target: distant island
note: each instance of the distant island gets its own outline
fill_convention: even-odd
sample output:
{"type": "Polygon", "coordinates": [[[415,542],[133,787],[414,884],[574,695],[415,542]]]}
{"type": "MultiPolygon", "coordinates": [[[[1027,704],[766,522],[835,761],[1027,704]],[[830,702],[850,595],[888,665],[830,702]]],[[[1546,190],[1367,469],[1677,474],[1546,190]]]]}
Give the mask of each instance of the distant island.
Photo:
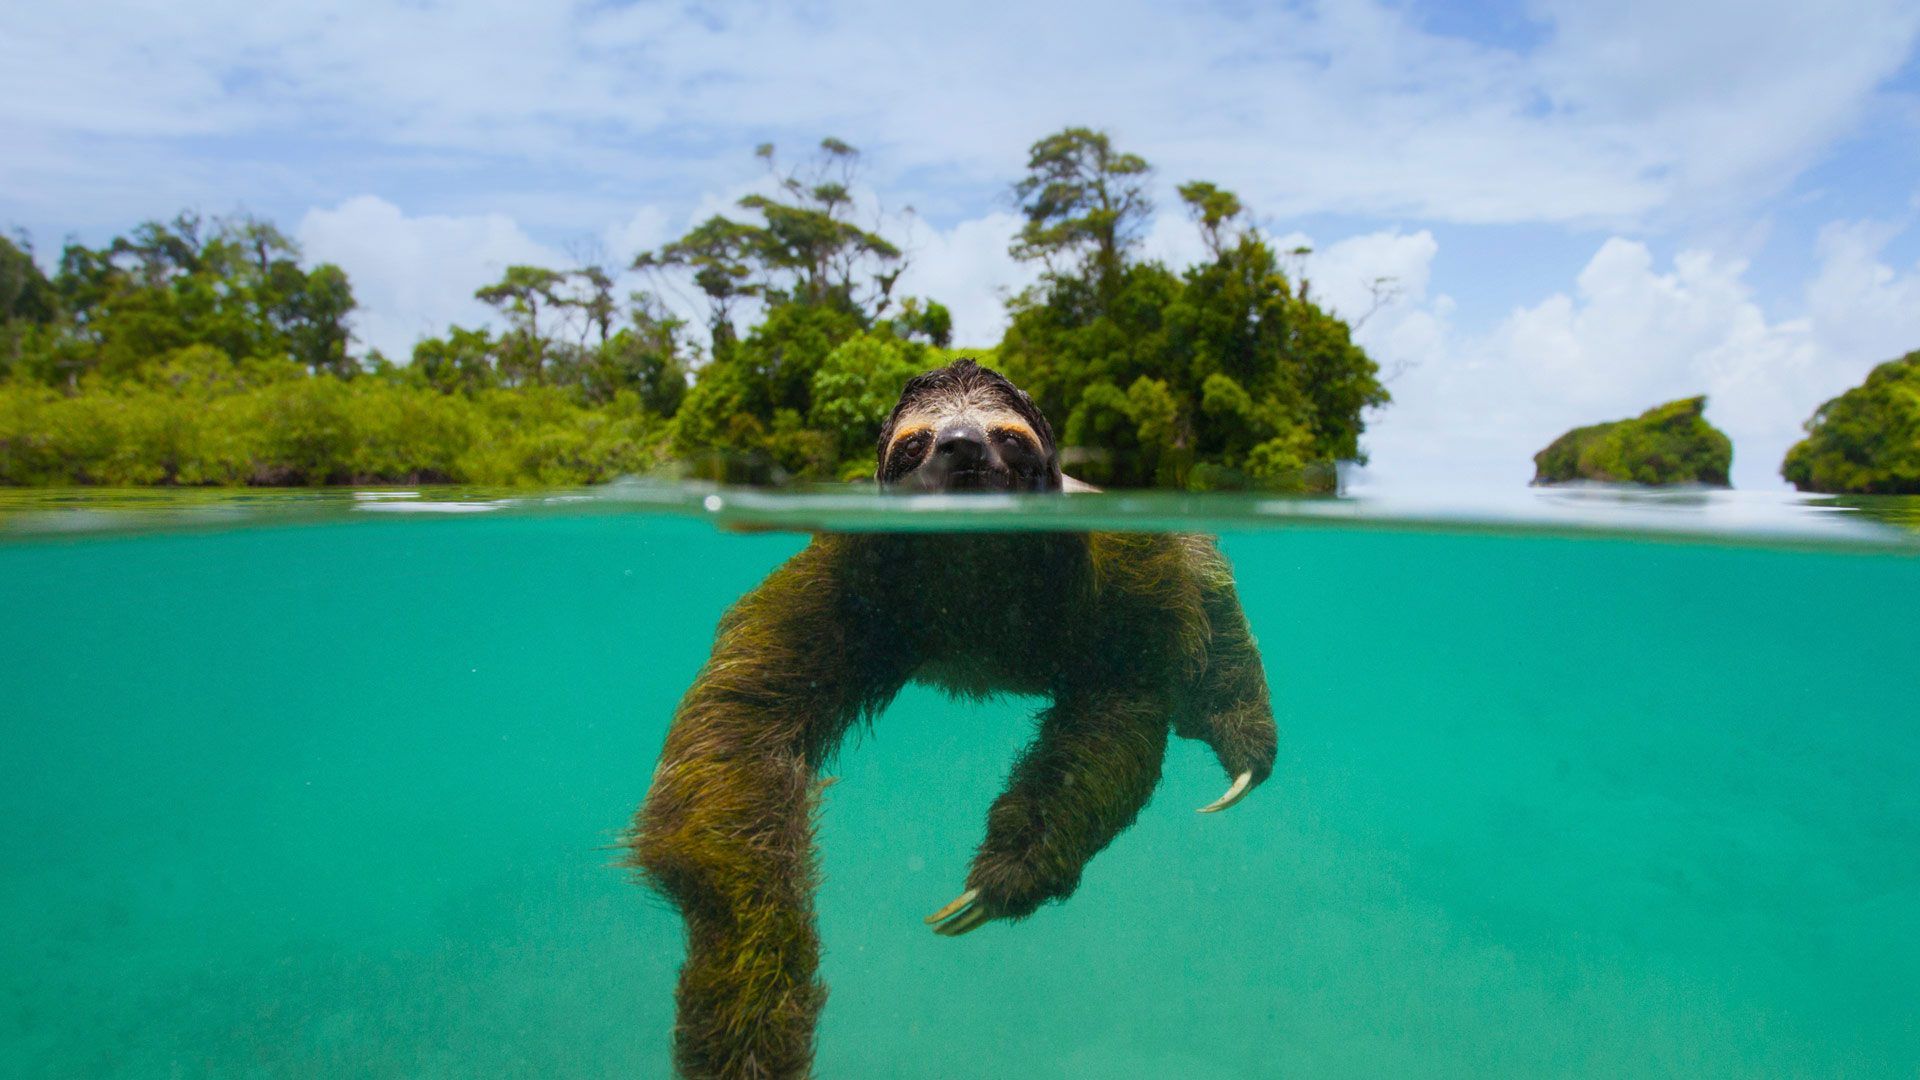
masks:
{"type": "Polygon", "coordinates": [[[1550,484],[1581,480],[1658,485],[1695,484],[1728,486],[1733,447],[1730,438],[1704,419],[1705,396],[1673,401],[1650,409],[1637,417],[1576,428],[1566,432],[1533,457],[1537,468],[1533,484],[1550,484]]]}
{"type": "Polygon", "coordinates": [[[1802,491],[1861,494],[1920,494],[1920,350],[1876,366],[1864,383],[1823,404],[1806,424],[1807,437],[1790,449],[1782,465],[1782,476],[1802,491]]]}

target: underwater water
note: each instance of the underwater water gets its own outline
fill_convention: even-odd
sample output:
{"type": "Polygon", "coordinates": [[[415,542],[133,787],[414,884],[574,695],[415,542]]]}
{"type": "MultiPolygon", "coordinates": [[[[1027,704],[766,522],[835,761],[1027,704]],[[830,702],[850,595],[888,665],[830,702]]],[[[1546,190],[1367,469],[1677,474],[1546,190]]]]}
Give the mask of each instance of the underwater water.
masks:
{"type": "MultiPolygon", "coordinates": [[[[839,756],[821,820],[823,975],[832,988],[817,1048],[821,1077],[1913,1077],[1920,1062],[1920,548],[1915,535],[1831,506],[1769,511],[1706,498],[1650,508],[1626,499],[1502,520],[1365,506],[1079,502],[1108,523],[1219,530],[1272,682],[1282,741],[1274,777],[1230,812],[1195,815],[1226,782],[1203,746],[1175,740],[1154,802],[1087,870],[1077,895],[1025,922],[942,939],[921,918],[955,896],[1036,702],[962,703],[913,687],[839,756]]],[[[389,495],[189,500],[142,519],[139,498],[45,497],[0,512],[0,1054],[15,1076],[664,1077],[681,923],[615,865],[615,838],[643,796],[674,705],[701,665],[723,609],[806,541],[794,531],[724,532],[701,513],[740,526],[1020,527],[1022,507],[970,518],[950,504],[690,494],[622,501],[389,495]]]]}

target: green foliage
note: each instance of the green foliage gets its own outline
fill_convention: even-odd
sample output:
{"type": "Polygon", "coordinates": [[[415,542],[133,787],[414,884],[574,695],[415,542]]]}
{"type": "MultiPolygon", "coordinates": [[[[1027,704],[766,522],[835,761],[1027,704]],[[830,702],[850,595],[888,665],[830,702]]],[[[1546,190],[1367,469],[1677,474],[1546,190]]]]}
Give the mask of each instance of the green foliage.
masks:
{"type": "Polygon", "coordinates": [[[927,345],[896,337],[888,326],[866,332],[852,315],[833,307],[790,304],[773,309],[766,320],[725,356],[717,356],[703,367],[674,420],[675,449],[714,479],[785,479],[822,480],[870,471],[873,444],[886,411],[876,403],[882,398],[889,409],[906,379],[933,364],[927,345]]]}
{"type": "Polygon", "coordinates": [[[1728,485],[1732,454],[1731,440],[1704,419],[1705,397],[1694,397],[1660,405],[1634,418],[1577,428],[1565,433],[1536,455],[1536,485],[1584,480],[1655,485],[1686,484],[1728,485]]]}
{"type": "Polygon", "coordinates": [[[915,338],[923,340],[937,348],[945,349],[951,347],[952,331],[952,318],[949,309],[937,302],[909,296],[902,303],[900,312],[887,323],[895,335],[902,338],[915,338]]]}
{"type": "Polygon", "coordinates": [[[688,390],[687,377],[676,335],[678,323],[636,321],[632,326],[623,328],[586,357],[587,362],[580,370],[581,388],[588,402],[605,403],[624,393],[635,395],[644,408],[663,419],[675,415],[688,390]]]}
{"type": "Polygon", "coordinates": [[[18,365],[30,342],[43,336],[45,327],[60,315],[60,299],[54,287],[34,261],[30,246],[18,245],[6,237],[0,235],[0,379],[4,377],[18,365]]]}
{"type": "Polygon", "coordinates": [[[1230,232],[1245,210],[1235,194],[1219,188],[1210,182],[1194,181],[1178,187],[1178,193],[1201,230],[1203,239],[1209,252],[1217,259],[1225,255],[1230,232]]]}
{"type": "Polygon", "coordinates": [[[490,331],[450,327],[446,337],[422,339],[413,348],[411,373],[426,384],[440,391],[472,394],[499,384],[499,376],[494,360],[495,341],[490,331]]]}
{"type": "Polygon", "coordinates": [[[350,355],[351,284],[337,266],[302,267],[296,246],[269,223],[247,218],[150,222],[100,248],[69,244],[50,278],[24,246],[0,239],[0,483],[324,484],[377,482],[582,483],[677,460],[714,479],[757,482],[866,476],[880,426],[910,376],[965,355],[1002,368],[1029,390],[1056,425],[1067,466],[1101,484],[1327,489],[1334,459],[1361,458],[1362,412],[1387,401],[1373,365],[1339,321],[1297,294],[1233,194],[1199,181],[1179,189],[1206,241],[1210,260],[1180,273],[1132,255],[1151,214],[1147,163],[1094,130],[1072,127],[1035,143],[1016,193],[1026,220],[1013,251],[1047,266],[1040,284],[1010,301],[1012,327],[996,349],[954,350],[952,313],[933,299],[892,295],[905,260],[898,245],[857,219],[858,151],[833,138],[793,169],[760,148],[772,185],[739,201],[740,219],[717,215],[632,263],[636,269],[689,278],[708,301],[712,348],[703,364],[676,320],[648,293],[630,293],[623,313],[606,268],[514,265],[474,295],[500,312],[502,329],[456,327],[414,344],[409,365],[350,355]]]}
{"type": "Polygon", "coordinates": [[[542,307],[553,308],[562,305],[556,291],[566,281],[566,275],[546,268],[523,265],[508,266],[502,280],[476,290],[474,297],[502,311],[512,329],[501,338],[496,367],[507,382],[542,384],[546,381],[545,365],[547,341],[540,333],[539,318],[542,307]]]}
{"type": "Polygon", "coordinates": [[[1876,366],[1864,383],[1823,404],[1806,425],[1807,437],[1791,448],[1782,465],[1782,475],[1798,489],[1823,492],[1870,494],[1920,494],[1920,350],[1876,366]]]}
{"type": "Polygon", "coordinates": [[[927,343],[943,348],[951,343],[952,314],[937,302],[908,297],[896,306],[891,292],[904,264],[901,250],[890,240],[853,222],[858,151],[837,139],[825,139],[810,162],[783,172],[769,143],[755,152],[772,172],[777,193],[748,195],[737,203],[754,221],[714,216],[669,244],[634,259],[636,270],[687,272],[708,301],[713,350],[673,415],[673,447],[701,476],[732,481],[820,480],[868,473],[879,421],[873,417],[882,396],[888,408],[927,354],[927,343]],[[742,337],[733,320],[740,303],[751,300],[761,305],[762,320],[742,337]]]}
{"type": "Polygon", "coordinates": [[[450,327],[446,336],[423,339],[414,345],[412,367],[398,376],[446,392],[472,395],[486,389],[546,386],[562,390],[588,405],[606,404],[622,394],[632,394],[650,411],[661,418],[672,417],[687,391],[683,322],[668,315],[650,294],[631,293],[627,324],[613,330],[610,282],[597,266],[565,273],[515,265],[500,282],[480,290],[480,299],[491,297],[505,308],[511,327],[498,336],[487,330],[450,327]],[[543,324],[538,313],[544,308],[549,315],[543,324]]]}
{"type": "Polygon", "coordinates": [[[906,381],[930,367],[926,345],[877,334],[867,334],[845,341],[826,356],[812,378],[808,420],[813,428],[832,435],[841,477],[850,478],[870,474],[881,427],[895,404],[906,381]]]}
{"type": "Polygon", "coordinates": [[[487,389],[472,395],[446,394],[408,379],[318,377],[285,360],[235,362],[215,348],[195,345],[169,353],[135,379],[86,378],[76,394],[19,379],[0,384],[0,484],[211,485],[308,485],[361,483],[586,484],[659,467],[665,456],[665,426],[628,392],[597,408],[553,388],[487,389]]]}
{"type": "Polygon", "coordinates": [[[1202,181],[1179,190],[1200,227],[1213,258],[1178,275],[1159,264],[1126,261],[1127,224],[1145,211],[1144,198],[1128,188],[1147,168],[1140,159],[1115,153],[1102,134],[1071,129],[1035,145],[1029,177],[1015,188],[1028,207],[1029,227],[1012,249],[1017,256],[1049,258],[1041,283],[1011,300],[1012,323],[1000,349],[1002,367],[1054,418],[1064,418],[1060,439],[1068,471],[1100,484],[1326,491],[1335,483],[1334,461],[1363,460],[1364,412],[1390,400],[1372,360],[1351,341],[1347,325],[1294,290],[1262,235],[1246,225],[1238,197],[1202,181]],[[1077,250],[1078,261],[1056,258],[1077,250]]]}
{"type": "Polygon", "coordinates": [[[149,222],[98,250],[70,243],[52,280],[61,320],[21,349],[14,369],[30,378],[72,386],[84,375],[128,376],[159,355],[194,345],[207,345],[235,358],[286,357],[312,371],[348,376],[358,369],[348,355],[346,319],[355,305],[346,275],[333,265],[301,269],[297,246],[270,224],[246,217],[218,220],[209,226],[195,215],[183,214],[170,223],[149,222]]]}

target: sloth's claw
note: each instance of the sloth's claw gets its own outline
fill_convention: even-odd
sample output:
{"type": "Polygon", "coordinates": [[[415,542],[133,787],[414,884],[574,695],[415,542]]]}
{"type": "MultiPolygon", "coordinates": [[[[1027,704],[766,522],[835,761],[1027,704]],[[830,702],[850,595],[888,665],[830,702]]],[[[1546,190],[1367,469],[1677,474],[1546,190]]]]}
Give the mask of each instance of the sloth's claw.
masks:
{"type": "Polygon", "coordinates": [[[983,925],[990,917],[984,907],[976,905],[980,891],[976,888],[968,890],[951,902],[925,919],[926,923],[933,926],[936,933],[945,936],[959,936],[983,925]]]}
{"type": "Polygon", "coordinates": [[[973,903],[978,898],[979,889],[968,889],[948,904],[924,919],[928,925],[935,925],[947,919],[973,903]]]}
{"type": "Polygon", "coordinates": [[[947,922],[934,928],[936,933],[944,936],[955,937],[965,934],[979,927],[989,920],[985,908],[972,905],[947,922]]]}
{"type": "Polygon", "coordinates": [[[1225,794],[1212,803],[1197,810],[1198,813],[1214,813],[1228,808],[1234,805],[1246,795],[1250,787],[1252,776],[1252,771],[1244,771],[1236,777],[1225,794]]]}

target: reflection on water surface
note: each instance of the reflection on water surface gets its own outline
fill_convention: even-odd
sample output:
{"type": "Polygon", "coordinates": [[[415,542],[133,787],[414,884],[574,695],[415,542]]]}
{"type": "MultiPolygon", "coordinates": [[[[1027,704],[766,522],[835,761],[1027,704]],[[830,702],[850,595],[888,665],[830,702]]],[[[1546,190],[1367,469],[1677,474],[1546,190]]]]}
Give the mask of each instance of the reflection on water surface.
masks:
{"type": "Polygon", "coordinates": [[[1636,535],[1733,543],[1899,547],[1920,546],[1920,497],[1845,497],[1794,493],[1583,485],[1487,492],[1290,497],[1236,493],[1112,492],[1070,495],[884,495],[863,484],[776,491],[695,484],[629,481],[587,489],[555,491],[445,487],[373,489],[0,489],[0,538],[52,534],[107,533],[349,521],[374,515],[433,516],[502,513],[512,515],[657,513],[706,519],[726,529],[778,530],[1129,529],[1221,532],[1334,524],[1362,528],[1636,535]]]}

